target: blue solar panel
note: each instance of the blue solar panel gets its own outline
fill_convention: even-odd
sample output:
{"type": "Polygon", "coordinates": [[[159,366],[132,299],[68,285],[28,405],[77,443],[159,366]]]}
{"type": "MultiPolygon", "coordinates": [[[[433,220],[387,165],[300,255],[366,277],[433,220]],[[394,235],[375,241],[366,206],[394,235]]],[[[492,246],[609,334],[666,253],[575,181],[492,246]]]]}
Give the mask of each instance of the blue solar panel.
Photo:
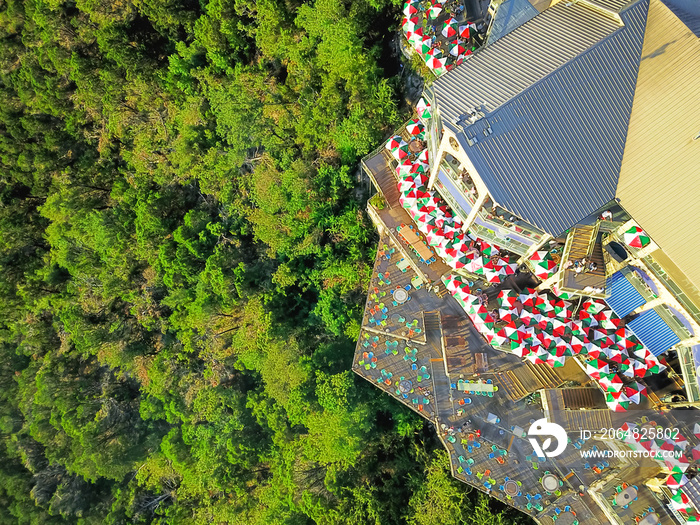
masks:
{"type": "Polygon", "coordinates": [[[624,317],[647,302],[625,276],[624,274],[618,271],[606,280],[606,292],[611,295],[605,299],[607,303],[620,318],[624,317]]]}
{"type": "Polygon", "coordinates": [[[680,341],[679,337],[673,331],[654,310],[649,310],[641,314],[627,325],[649,350],[656,356],[660,355],[680,341]]]}

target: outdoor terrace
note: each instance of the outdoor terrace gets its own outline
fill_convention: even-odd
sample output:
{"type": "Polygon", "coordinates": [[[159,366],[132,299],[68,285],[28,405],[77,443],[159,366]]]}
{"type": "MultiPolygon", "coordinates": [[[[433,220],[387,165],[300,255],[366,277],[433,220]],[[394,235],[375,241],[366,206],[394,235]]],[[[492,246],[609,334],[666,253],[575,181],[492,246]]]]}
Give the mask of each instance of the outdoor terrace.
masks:
{"type": "MultiPolygon", "coordinates": [[[[531,364],[508,352],[494,349],[486,343],[457,301],[446,293],[440,277],[456,273],[438,257],[429,265],[416,247],[430,249],[404,209],[391,196],[385,205],[371,201],[367,210],[382,234],[353,370],[433,423],[451,456],[453,473],[459,479],[529,514],[542,523],[555,518],[560,523],[611,523],[609,510],[600,498],[608,486],[595,483],[612,483],[618,478],[638,485],[661,469],[658,463],[648,459],[645,474],[633,470],[639,463],[612,459],[585,461],[580,452],[605,443],[596,439],[583,440],[576,437],[576,427],[617,427],[633,415],[606,410],[571,410],[563,404],[556,410],[568,416],[571,446],[557,458],[537,458],[524,430],[545,414],[537,392],[592,383],[575,358],[569,359],[559,368],[531,364]],[[590,412],[593,417],[580,426],[582,412],[590,412]]],[[[498,304],[496,297],[500,290],[511,289],[517,292],[538,285],[532,274],[521,272],[506,277],[496,284],[488,284],[475,275],[463,283],[491,309],[498,304]]],[[[397,184],[392,169],[387,169],[387,177],[375,183],[384,195],[397,184]]],[[[628,507],[641,515],[644,511],[636,501],[628,507]]],[[[669,419],[661,424],[682,426],[669,419]]],[[[649,401],[659,403],[650,390],[649,401]]],[[[545,279],[554,278],[547,270],[545,279]]],[[[644,404],[632,409],[650,407],[644,404]]],[[[553,403],[548,399],[548,411],[553,403]]]]}

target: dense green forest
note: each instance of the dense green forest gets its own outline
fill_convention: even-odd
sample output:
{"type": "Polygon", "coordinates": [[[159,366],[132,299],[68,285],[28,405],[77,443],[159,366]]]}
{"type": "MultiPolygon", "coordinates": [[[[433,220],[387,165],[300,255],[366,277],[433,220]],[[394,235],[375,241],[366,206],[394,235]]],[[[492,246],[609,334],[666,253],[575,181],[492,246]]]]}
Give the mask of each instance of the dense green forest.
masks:
{"type": "Polygon", "coordinates": [[[0,163],[0,309],[0,524],[56,524],[199,523],[496,524],[521,520],[450,478],[447,457],[422,420],[349,372],[376,241],[356,184],[356,163],[406,116],[389,44],[400,10],[388,0],[74,0],[0,0],[0,163]]]}

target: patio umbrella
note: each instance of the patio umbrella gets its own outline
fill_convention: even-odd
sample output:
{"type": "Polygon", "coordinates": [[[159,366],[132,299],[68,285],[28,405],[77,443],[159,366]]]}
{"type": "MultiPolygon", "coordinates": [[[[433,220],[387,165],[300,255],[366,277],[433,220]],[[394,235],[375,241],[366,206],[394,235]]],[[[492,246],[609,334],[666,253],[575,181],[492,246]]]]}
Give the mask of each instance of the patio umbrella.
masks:
{"type": "Polygon", "coordinates": [[[601,378],[600,374],[605,372],[605,374],[609,373],[609,366],[606,362],[599,359],[595,359],[586,362],[586,373],[591,377],[598,380],[601,378]]]}
{"type": "Polygon", "coordinates": [[[693,432],[696,437],[700,438],[700,423],[695,423],[693,428],[693,432]]]}
{"type": "Polygon", "coordinates": [[[517,301],[518,295],[514,290],[508,289],[504,289],[498,292],[497,301],[500,307],[506,305],[511,308],[515,303],[517,301]]]}
{"type": "Polygon", "coordinates": [[[442,58],[443,55],[441,50],[436,47],[432,47],[425,55],[427,59],[427,57],[438,58],[442,58]]]}
{"type": "Polygon", "coordinates": [[[407,123],[406,128],[407,132],[412,135],[417,135],[422,132],[424,128],[421,122],[416,119],[412,119],[407,123]]]}
{"type": "Polygon", "coordinates": [[[672,473],[667,479],[666,482],[667,487],[671,489],[678,489],[684,485],[688,482],[688,478],[682,473],[672,473]]]}
{"type": "Polygon", "coordinates": [[[443,67],[446,61],[446,59],[444,58],[440,58],[428,57],[425,62],[428,67],[434,70],[439,69],[443,67]]]}
{"type": "Polygon", "coordinates": [[[404,3],[403,12],[406,17],[410,17],[415,14],[419,12],[418,11],[419,2],[411,2],[409,1],[404,3]]]}
{"type": "Polygon", "coordinates": [[[432,39],[424,36],[421,40],[417,39],[414,42],[414,48],[419,54],[424,55],[432,49],[432,39]]]}
{"type": "Polygon", "coordinates": [[[630,401],[636,404],[639,404],[641,400],[641,397],[647,397],[647,390],[645,386],[637,382],[634,382],[627,385],[623,388],[623,391],[630,401]]]}
{"type": "Polygon", "coordinates": [[[640,249],[644,247],[650,243],[650,238],[642,229],[637,226],[633,226],[622,235],[626,244],[632,247],[640,248],[640,249]]]}
{"type": "Polygon", "coordinates": [[[403,141],[402,142],[399,147],[393,150],[392,151],[392,155],[398,160],[402,160],[408,157],[408,144],[403,141]]]}
{"type": "Polygon", "coordinates": [[[461,38],[468,39],[470,36],[470,25],[463,25],[458,27],[458,33],[461,38]]]}
{"type": "Polygon", "coordinates": [[[609,374],[605,376],[601,376],[599,381],[601,385],[609,391],[613,390],[619,392],[622,388],[623,384],[621,378],[616,374],[609,374]]]}
{"type": "Polygon", "coordinates": [[[457,57],[459,55],[465,52],[465,48],[464,47],[461,43],[457,42],[451,42],[448,47],[450,55],[457,57]]]}
{"type": "Polygon", "coordinates": [[[690,501],[688,497],[680,490],[670,498],[672,506],[677,510],[681,510],[689,507],[690,501]]]}
{"type": "Polygon", "coordinates": [[[412,34],[417,27],[420,27],[420,23],[418,18],[407,14],[402,20],[402,27],[405,33],[412,34]]]}
{"type": "Polygon", "coordinates": [[[691,452],[693,460],[697,460],[700,459],[700,445],[699,445],[690,450],[692,451],[691,452]]]}
{"type": "Polygon", "coordinates": [[[419,44],[420,44],[425,37],[422,27],[415,27],[411,34],[407,34],[408,42],[415,48],[419,44]]]}
{"type": "Polygon", "coordinates": [[[458,29],[458,21],[451,17],[443,22],[442,35],[447,38],[451,38],[457,35],[458,29]]]}
{"type": "Polygon", "coordinates": [[[689,460],[682,454],[670,456],[664,456],[664,464],[671,472],[680,473],[686,472],[690,466],[689,460]]]}
{"type": "Polygon", "coordinates": [[[419,117],[423,119],[429,119],[433,117],[430,111],[430,103],[426,102],[424,98],[421,98],[416,105],[416,109],[419,117]]]}
{"type": "Polygon", "coordinates": [[[436,3],[429,8],[427,14],[428,12],[428,18],[432,20],[436,19],[442,11],[442,5],[438,3],[436,3]]]}

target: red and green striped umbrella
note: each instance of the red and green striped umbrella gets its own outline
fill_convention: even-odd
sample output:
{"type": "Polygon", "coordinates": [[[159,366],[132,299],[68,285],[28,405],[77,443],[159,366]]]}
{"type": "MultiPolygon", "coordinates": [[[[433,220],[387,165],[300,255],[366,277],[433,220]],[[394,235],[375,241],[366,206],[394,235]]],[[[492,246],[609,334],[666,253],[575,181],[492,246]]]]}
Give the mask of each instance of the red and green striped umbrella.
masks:
{"type": "Polygon", "coordinates": [[[418,18],[413,16],[408,15],[402,18],[402,27],[405,33],[410,34],[414,32],[417,27],[420,27],[420,23],[418,18]]]}
{"type": "Polygon", "coordinates": [[[624,242],[629,246],[637,248],[642,248],[648,245],[651,241],[648,235],[642,229],[637,226],[633,226],[623,234],[624,242]]]}
{"type": "Polygon", "coordinates": [[[466,48],[460,43],[456,41],[455,42],[451,42],[448,47],[450,55],[457,57],[458,56],[462,54],[466,51],[466,48]]]}
{"type": "Polygon", "coordinates": [[[419,117],[426,120],[432,118],[432,115],[430,111],[430,103],[426,102],[424,98],[421,98],[416,106],[416,109],[419,117]]]}
{"type": "Polygon", "coordinates": [[[432,49],[432,39],[430,38],[424,37],[420,40],[416,39],[414,45],[414,47],[420,55],[424,55],[432,49]]]}
{"type": "Polygon", "coordinates": [[[436,19],[442,11],[443,8],[441,4],[437,3],[436,3],[427,10],[428,18],[432,20],[436,19]]]}
{"type": "Polygon", "coordinates": [[[667,478],[666,483],[667,487],[673,489],[677,489],[684,485],[688,482],[688,478],[682,473],[674,472],[667,478]]]}
{"type": "Polygon", "coordinates": [[[408,1],[404,3],[403,12],[405,16],[410,17],[415,14],[419,12],[418,11],[419,2],[416,2],[408,1]]]}
{"type": "Polygon", "coordinates": [[[421,122],[416,119],[412,119],[407,123],[406,128],[407,132],[412,135],[417,135],[422,132],[424,128],[421,122]]]}
{"type": "Polygon", "coordinates": [[[443,69],[447,59],[445,58],[440,58],[428,57],[426,60],[426,65],[432,69],[434,70],[438,70],[443,69]]]}
{"type": "Polygon", "coordinates": [[[451,17],[443,22],[442,35],[447,38],[451,38],[457,35],[459,25],[458,21],[451,17]]]}

